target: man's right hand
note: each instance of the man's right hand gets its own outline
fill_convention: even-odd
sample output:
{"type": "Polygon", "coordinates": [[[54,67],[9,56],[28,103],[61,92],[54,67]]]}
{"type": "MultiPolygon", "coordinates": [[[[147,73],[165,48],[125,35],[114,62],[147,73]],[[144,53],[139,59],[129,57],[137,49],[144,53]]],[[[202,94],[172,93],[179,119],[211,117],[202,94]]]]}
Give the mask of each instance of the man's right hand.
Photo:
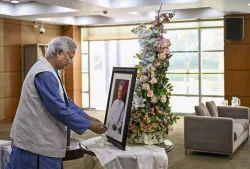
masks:
{"type": "Polygon", "coordinates": [[[117,129],[116,125],[114,124],[113,123],[112,127],[114,131],[117,129]]]}
{"type": "Polygon", "coordinates": [[[106,132],[107,130],[107,129],[106,125],[101,122],[91,121],[91,125],[89,127],[90,130],[98,134],[102,134],[106,132]]]}

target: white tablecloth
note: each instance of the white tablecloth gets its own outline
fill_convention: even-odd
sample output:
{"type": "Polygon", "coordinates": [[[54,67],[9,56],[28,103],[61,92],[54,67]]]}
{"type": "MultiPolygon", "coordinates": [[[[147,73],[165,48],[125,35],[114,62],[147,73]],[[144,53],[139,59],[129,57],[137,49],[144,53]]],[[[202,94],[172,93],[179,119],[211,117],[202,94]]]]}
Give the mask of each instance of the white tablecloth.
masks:
{"type": "Polygon", "coordinates": [[[81,142],[82,147],[86,147],[95,153],[96,157],[94,156],[85,155],[83,162],[83,168],[94,169],[98,169],[102,168],[107,169],[167,169],[168,163],[168,158],[166,153],[164,149],[154,145],[135,145],[127,144],[126,151],[124,151],[114,146],[110,143],[106,142],[100,137],[95,137],[81,142]]]}
{"type": "Polygon", "coordinates": [[[10,155],[11,151],[11,141],[0,140],[0,169],[4,169],[5,167],[5,166],[9,160],[10,155]]]}

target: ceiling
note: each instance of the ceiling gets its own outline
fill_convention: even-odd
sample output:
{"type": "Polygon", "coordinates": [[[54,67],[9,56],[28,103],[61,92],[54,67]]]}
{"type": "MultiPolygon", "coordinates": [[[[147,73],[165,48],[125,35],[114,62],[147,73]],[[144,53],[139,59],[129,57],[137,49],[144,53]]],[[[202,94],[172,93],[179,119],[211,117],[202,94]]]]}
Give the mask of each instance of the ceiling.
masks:
{"type": "MultiPolygon", "coordinates": [[[[19,0],[20,4],[21,3],[34,2],[34,0],[19,0]]],[[[10,0],[0,0],[0,1],[5,2],[10,2],[10,0]]]]}
{"type": "Polygon", "coordinates": [[[250,13],[250,6],[248,6],[249,0],[175,0],[34,0],[20,0],[20,4],[12,4],[7,0],[0,0],[0,15],[1,17],[18,19],[49,23],[60,24],[80,25],[84,26],[89,25],[100,25],[121,24],[145,22],[151,21],[157,13],[162,2],[161,12],[173,11],[176,13],[175,20],[199,19],[216,18],[222,17],[226,14],[239,13],[250,13]]]}

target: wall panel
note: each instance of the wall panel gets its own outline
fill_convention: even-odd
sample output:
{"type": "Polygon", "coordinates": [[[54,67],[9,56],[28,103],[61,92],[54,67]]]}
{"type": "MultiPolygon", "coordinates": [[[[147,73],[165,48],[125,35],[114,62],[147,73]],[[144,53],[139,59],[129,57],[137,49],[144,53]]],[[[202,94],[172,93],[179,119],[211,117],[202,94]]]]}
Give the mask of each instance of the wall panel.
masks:
{"type": "Polygon", "coordinates": [[[77,44],[78,46],[75,56],[73,60],[73,64],[70,65],[66,67],[65,72],[65,84],[68,96],[72,98],[75,103],[80,107],[82,107],[82,87],[81,82],[82,84],[81,67],[81,28],[77,26],[63,26],[63,35],[71,37],[77,44]]]}
{"type": "MultiPolygon", "coordinates": [[[[230,17],[244,17],[244,39],[242,40],[227,40],[225,35],[224,38],[225,46],[224,50],[225,72],[225,98],[229,100],[230,104],[233,96],[236,96],[240,98],[243,106],[247,106],[250,107],[250,15],[248,14],[241,14],[237,15],[227,15],[223,18],[230,17]]],[[[226,21],[225,23],[225,29],[226,27],[226,21]]],[[[226,32],[225,30],[225,34],[226,36],[226,32]]]]}
{"type": "Polygon", "coordinates": [[[42,36],[39,32],[39,29],[34,28],[34,22],[25,21],[17,20],[12,19],[0,18],[0,123],[7,123],[12,121],[15,115],[16,111],[19,101],[21,90],[22,85],[22,81],[23,67],[22,69],[23,61],[23,46],[26,44],[46,44],[54,37],[62,35],[62,27],[57,25],[53,25],[45,24],[44,27],[46,29],[46,33],[42,36]]]}

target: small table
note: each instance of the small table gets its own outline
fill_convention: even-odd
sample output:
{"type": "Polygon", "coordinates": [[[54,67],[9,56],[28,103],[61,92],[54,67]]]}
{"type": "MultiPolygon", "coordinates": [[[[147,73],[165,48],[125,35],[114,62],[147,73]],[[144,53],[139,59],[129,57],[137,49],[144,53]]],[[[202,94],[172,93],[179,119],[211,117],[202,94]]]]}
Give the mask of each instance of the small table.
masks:
{"type": "MultiPolygon", "coordinates": [[[[162,148],[164,148],[166,153],[168,153],[174,149],[174,147],[173,143],[169,140],[165,140],[163,143],[157,144],[156,145],[162,148]]],[[[80,149],[86,154],[93,156],[95,156],[95,153],[93,152],[89,149],[88,148],[87,146],[82,146],[79,142],[80,149]]]]}
{"type": "Polygon", "coordinates": [[[85,140],[80,143],[81,150],[87,155],[83,159],[82,167],[91,169],[110,168],[119,168],[120,165],[124,168],[142,169],[149,165],[154,168],[161,169],[166,168],[168,164],[168,159],[166,154],[171,151],[174,147],[172,142],[168,140],[160,144],[156,145],[156,144],[152,145],[132,144],[127,144],[126,151],[120,150],[104,139],[99,137],[96,137],[85,140]],[[153,160],[148,160],[150,158],[153,160]]]}

